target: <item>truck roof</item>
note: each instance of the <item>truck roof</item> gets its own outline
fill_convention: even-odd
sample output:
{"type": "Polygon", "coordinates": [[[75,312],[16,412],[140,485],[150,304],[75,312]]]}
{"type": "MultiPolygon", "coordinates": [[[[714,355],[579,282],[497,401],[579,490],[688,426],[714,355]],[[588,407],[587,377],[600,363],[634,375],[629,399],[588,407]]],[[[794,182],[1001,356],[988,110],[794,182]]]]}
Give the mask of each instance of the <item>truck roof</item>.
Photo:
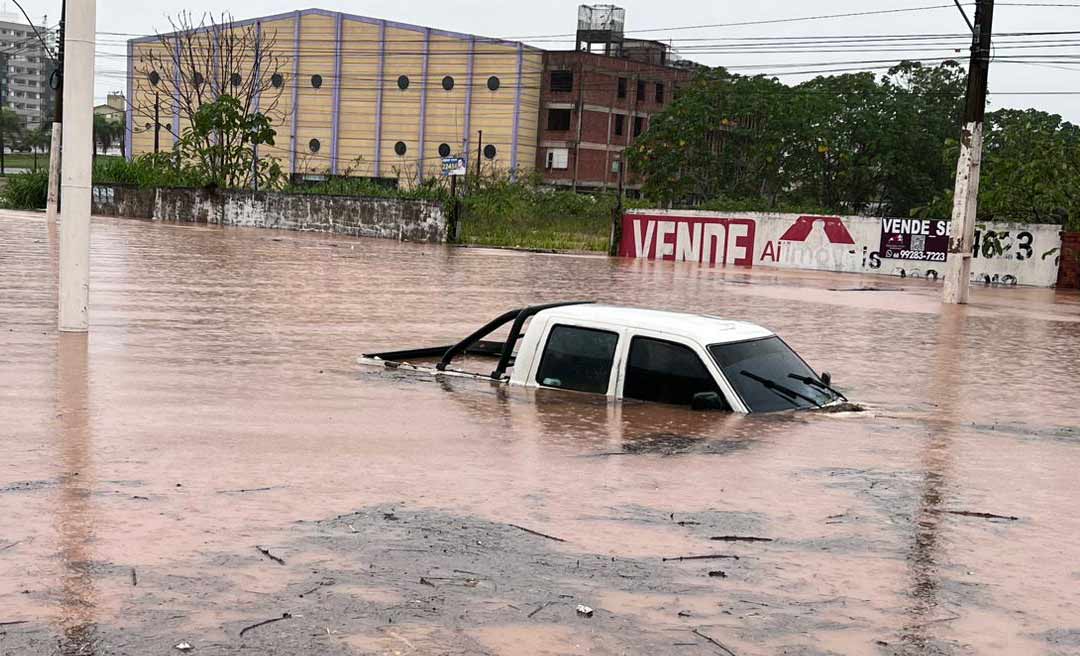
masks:
{"type": "Polygon", "coordinates": [[[582,304],[557,307],[541,311],[536,316],[587,323],[600,323],[616,327],[630,327],[675,335],[694,340],[703,345],[735,342],[773,336],[774,332],[753,323],[725,319],[717,316],[597,304],[582,304]]]}

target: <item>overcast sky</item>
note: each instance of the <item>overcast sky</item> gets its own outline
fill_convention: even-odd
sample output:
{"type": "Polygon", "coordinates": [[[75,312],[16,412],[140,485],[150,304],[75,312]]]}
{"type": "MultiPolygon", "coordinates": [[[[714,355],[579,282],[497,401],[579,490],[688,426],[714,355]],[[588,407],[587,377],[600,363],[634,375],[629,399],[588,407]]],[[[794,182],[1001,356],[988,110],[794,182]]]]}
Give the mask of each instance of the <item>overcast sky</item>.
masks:
{"type": "MultiPolygon", "coordinates": [[[[941,59],[952,55],[966,62],[966,39],[916,46],[926,51],[914,52],[882,51],[880,41],[869,48],[827,52],[828,46],[789,48],[766,47],[767,52],[734,52],[717,39],[736,37],[820,37],[824,35],[961,34],[968,29],[955,6],[911,12],[782,23],[671,31],[634,31],[708,24],[724,24],[844,13],[948,5],[950,0],[809,0],[801,2],[762,0],[755,2],[723,0],[630,0],[619,4],[626,9],[626,31],[632,35],[673,41],[688,57],[709,65],[724,65],[739,73],[782,73],[787,65],[911,58],[941,59]],[[715,51],[706,53],[691,53],[694,45],[715,51]]],[[[237,19],[315,7],[494,37],[522,37],[565,34],[575,31],[578,1],[550,0],[533,2],[478,0],[377,0],[365,2],[337,0],[266,0],[261,2],[225,3],[208,0],[161,1],[133,0],[98,0],[98,31],[145,34],[168,30],[167,15],[178,10],[217,11],[230,4],[237,19]]],[[[1044,55],[1036,64],[995,61],[991,66],[990,91],[990,107],[1033,107],[1060,114],[1069,121],[1080,122],[1080,95],[1005,95],[1009,92],[1080,91],[1080,39],[1080,35],[1000,38],[996,57],[1044,55]],[[1014,45],[1030,45],[1032,39],[1057,41],[1039,49],[1006,47],[1008,40],[1014,45]]],[[[994,19],[994,33],[1080,30],[1080,0],[1072,7],[1014,6],[1019,3],[1037,4],[1041,0],[999,0],[994,19]]],[[[100,35],[96,92],[102,101],[108,89],[123,89],[123,36],[100,35]]],[[[23,5],[36,21],[46,12],[52,25],[59,14],[59,1],[24,0],[23,5]]],[[[573,48],[572,43],[523,38],[528,43],[547,48],[573,48]]],[[[785,81],[796,82],[808,76],[779,75],[785,81]]],[[[1042,0],[1047,3],[1068,4],[1071,0],[1042,0]]],[[[838,64],[835,68],[853,68],[860,64],[838,64]]]]}

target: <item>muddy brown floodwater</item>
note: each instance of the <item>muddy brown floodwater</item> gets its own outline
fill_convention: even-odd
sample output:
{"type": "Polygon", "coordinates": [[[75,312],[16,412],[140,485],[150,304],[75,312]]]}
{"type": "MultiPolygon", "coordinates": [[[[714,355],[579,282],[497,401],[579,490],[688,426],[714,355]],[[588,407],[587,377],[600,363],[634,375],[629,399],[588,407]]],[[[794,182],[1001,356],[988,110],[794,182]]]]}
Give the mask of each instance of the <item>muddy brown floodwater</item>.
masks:
{"type": "Polygon", "coordinates": [[[0,654],[176,654],[184,641],[198,654],[1080,654],[1080,296],[1050,290],[977,288],[970,307],[942,308],[937,284],[919,280],[782,272],[432,246],[287,233],[100,219],[93,222],[90,338],[58,334],[55,327],[56,235],[39,216],[0,215],[0,654]],[[358,367],[360,352],[451,341],[509,307],[570,298],[706,312],[758,322],[775,330],[869,411],[837,415],[805,413],[740,417],[497,387],[358,367]]]}

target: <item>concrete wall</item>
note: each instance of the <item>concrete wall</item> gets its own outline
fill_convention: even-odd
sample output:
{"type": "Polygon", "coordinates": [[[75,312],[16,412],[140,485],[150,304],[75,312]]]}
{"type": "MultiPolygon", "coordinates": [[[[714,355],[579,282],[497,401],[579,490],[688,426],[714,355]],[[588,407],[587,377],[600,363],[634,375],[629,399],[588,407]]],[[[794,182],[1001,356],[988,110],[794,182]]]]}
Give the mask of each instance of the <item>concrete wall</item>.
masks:
{"type": "Polygon", "coordinates": [[[1067,232],[1062,234],[1061,262],[1060,266],[1057,286],[1061,288],[1080,289],[1080,232],[1067,232]]]}
{"type": "MultiPolygon", "coordinates": [[[[620,256],[723,264],[882,274],[937,279],[945,273],[945,262],[917,261],[883,258],[881,246],[882,219],[874,217],[809,216],[793,214],[697,212],[693,211],[634,210],[624,216],[620,256]]],[[[979,223],[976,233],[976,245],[972,265],[972,281],[990,284],[1050,287],[1056,285],[1061,247],[1060,226],[1037,224],[979,223]]]]}
{"type": "Polygon", "coordinates": [[[446,242],[447,226],[441,206],[437,203],[414,200],[316,195],[286,194],[275,192],[213,191],[202,189],[175,189],[139,190],[121,186],[94,185],[94,214],[180,222],[318,232],[425,242],[446,242]]]}
{"type": "Polygon", "coordinates": [[[94,185],[92,196],[92,214],[106,216],[115,216],[131,218],[149,218],[154,215],[155,201],[155,190],[118,185],[94,185]]]}

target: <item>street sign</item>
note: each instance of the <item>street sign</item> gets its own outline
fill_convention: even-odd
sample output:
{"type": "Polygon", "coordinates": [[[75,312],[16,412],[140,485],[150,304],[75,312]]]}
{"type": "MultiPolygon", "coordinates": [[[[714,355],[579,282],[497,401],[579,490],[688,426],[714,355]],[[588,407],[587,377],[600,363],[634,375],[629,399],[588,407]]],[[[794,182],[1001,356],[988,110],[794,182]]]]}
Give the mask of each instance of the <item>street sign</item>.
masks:
{"type": "Polygon", "coordinates": [[[442,176],[462,176],[466,175],[466,160],[462,157],[446,157],[442,159],[442,176]]]}

